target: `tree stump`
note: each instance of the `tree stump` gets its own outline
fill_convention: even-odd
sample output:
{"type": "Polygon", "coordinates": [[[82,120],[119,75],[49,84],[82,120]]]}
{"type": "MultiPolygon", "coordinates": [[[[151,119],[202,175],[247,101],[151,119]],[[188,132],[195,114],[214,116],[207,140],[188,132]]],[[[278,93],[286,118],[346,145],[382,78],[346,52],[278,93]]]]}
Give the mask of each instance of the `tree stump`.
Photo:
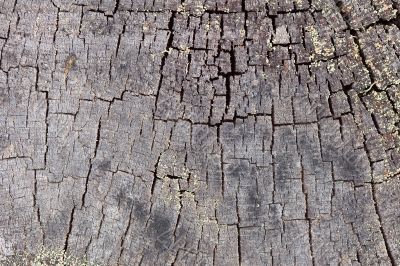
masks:
{"type": "Polygon", "coordinates": [[[185,0],[1,0],[0,5],[0,218],[0,264],[11,265],[26,255],[31,262],[45,251],[59,252],[98,265],[400,265],[400,57],[399,0],[185,0]]]}

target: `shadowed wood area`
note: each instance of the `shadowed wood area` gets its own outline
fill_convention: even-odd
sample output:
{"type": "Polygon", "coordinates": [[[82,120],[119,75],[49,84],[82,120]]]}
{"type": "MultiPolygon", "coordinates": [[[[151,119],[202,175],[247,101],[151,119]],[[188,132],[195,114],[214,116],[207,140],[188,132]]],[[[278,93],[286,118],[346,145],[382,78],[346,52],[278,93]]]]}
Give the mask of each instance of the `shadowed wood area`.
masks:
{"type": "Polygon", "coordinates": [[[0,265],[31,265],[21,260],[21,254],[50,254],[62,258],[63,254],[101,265],[400,265],[400,0],[8,0],[0,1],[0,265]]]}

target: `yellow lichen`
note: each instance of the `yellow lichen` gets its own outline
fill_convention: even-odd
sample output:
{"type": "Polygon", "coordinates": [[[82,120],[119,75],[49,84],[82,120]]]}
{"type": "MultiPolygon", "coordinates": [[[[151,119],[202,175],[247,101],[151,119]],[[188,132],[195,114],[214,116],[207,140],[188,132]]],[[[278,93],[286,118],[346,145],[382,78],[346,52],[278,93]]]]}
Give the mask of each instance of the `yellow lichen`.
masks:
{"type": "Polygon", "coordinates": [[[65,253],[65,251],[60,249],[58,250],[44,248],[40,248],[34,255],[28,252],[24,252],[8,257],[4,260],[0,261],[1,265],[5,265],[38,266],[51,266],[55,265],[60,266],[96,266],[100,264],[91,263],[85,259],[76,258],[65,253]]]}
{"type": "Polygon", "coordinates": [[[315,26],[307,26],[306,29],[310,34],[312,43],[314,47],[315,54],[325,57],[329,57],[334,55],[335,49],[331,44],[324,40],[320,38],[318,31],[315,26]]]}

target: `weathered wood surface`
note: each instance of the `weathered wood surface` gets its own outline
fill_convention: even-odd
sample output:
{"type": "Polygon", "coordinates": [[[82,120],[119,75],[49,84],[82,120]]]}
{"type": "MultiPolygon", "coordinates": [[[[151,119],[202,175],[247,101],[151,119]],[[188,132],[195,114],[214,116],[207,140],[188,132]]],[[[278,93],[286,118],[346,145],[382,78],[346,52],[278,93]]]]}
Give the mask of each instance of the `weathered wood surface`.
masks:
{"type": "Polygon", "coordinates": [[[400,86],[400,61],[399,0],[185,0],[1,0],[0,5],[0,45],[1,51],[0,90],[0,252],[3,258],[25,251],[35,253],[41,248],[66,250],[71,255],[105,265],[398,265],[400,261],[400,86]]]}

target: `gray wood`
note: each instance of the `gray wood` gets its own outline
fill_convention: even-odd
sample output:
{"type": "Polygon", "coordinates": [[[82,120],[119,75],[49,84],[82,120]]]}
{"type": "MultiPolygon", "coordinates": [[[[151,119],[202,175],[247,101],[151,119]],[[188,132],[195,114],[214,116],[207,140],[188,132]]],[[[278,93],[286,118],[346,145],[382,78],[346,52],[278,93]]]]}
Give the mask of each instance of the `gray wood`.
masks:
{"type": "Polygon", "coordinates": [[[400,35],[399,22],[400,2],[396,0],[307,0],[17,0],[0,0],[0,265],[30,265],[26,260],[38,259],[46,251],[64,252],[71,257],[102,265],[400,265],[400,35]]]}

